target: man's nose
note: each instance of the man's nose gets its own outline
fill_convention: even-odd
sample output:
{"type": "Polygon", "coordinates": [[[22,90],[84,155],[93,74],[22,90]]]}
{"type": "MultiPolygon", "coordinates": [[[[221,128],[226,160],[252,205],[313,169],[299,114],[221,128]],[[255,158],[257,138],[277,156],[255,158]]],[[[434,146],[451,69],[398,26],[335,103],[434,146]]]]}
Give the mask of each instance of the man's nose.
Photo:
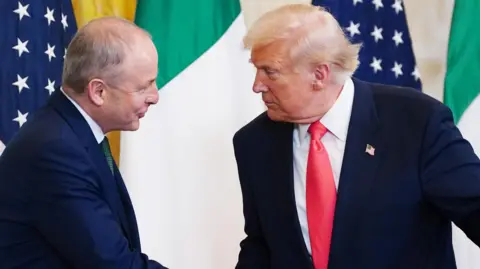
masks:
{"type": "Polygon", "coordinates": [[[254,82],[253,87],[253,91],[256,93],[266,92],[268,89],[268,88],[258,77],[258,73],[257,75],[254,82]]]}
{"type": "Polygon", "coordinates": [[[157,87],[152,87],[151,92],[147,98],[146,103],[150,105],[154,105],[158,103],[159,97],[158,91],[157,87]]]}

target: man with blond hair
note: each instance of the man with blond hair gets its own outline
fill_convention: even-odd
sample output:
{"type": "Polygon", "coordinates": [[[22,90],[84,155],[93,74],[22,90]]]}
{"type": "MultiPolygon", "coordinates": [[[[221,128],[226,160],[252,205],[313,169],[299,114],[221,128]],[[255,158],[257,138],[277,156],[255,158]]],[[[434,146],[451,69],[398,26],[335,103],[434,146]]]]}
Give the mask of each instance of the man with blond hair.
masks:
{"type": "Polygon", "coordinates": [[[237,269],[411,269],[456,269],[451,239],[451,221],[455,222],[476,244],[480,244],[480,162],[469,143],[464,139],[454,124],[450,110],[438,101],[413,89],[364,82],[352,77],[358,65],[359,44],[350,44],[335,18],[324,9],[309,5],[288,5],[267,13],[252,25],[244,40],[246,47],[251,49],[251,60],[257,71],[252,91],[261,94],[267,110],[237,132],[233,140],[243,198],[246,237],[241,243],[237,269]]]}
{"type": "Polygon", "coordinates": [[[63,73],[63,89],[54,93],[44,108],[40,109],[32,119],[25,124],[7,146],[0,160],[0,269],[166,269],[142,253],[135,214],[125,185],[111,154],[105,134],[114,130],[126,130],[133,131],[139,129],[139,121],[145,114],[149,106],[158,103],[156,83],[158,55],[155,46],[147,33],[130,22],[116,18],[103,18],[92,21],[77,32],[67,50],[63,73]]]}

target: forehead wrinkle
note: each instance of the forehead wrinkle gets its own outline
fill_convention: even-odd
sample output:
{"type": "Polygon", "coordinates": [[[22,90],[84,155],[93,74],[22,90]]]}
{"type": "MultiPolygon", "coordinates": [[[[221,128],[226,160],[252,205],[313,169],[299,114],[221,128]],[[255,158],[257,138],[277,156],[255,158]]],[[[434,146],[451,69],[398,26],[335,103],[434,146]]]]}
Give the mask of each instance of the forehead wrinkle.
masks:
{"type": "Polygon", "coordinates": [[[285,46],[282,42],[278,41],[264,46],[258,47],[254,47],[252,50],[252,56],[251,60],[254,65],[259,67],[264,66],[273,67],[279,69],[284,67],[288,64],[288,60],[285,46]]]}

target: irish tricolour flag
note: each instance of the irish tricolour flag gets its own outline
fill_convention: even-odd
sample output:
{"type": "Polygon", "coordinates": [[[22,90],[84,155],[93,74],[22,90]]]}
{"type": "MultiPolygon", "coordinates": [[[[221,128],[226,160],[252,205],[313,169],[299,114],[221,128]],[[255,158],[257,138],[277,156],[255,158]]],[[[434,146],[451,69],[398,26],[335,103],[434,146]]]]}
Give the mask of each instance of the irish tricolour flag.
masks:
{"type": "MultiPolygon", "coordinates": [[[[444,101],[452,110],[457,124],[464,137],[469,140],[477,154],[480,155],[480,31],[479,27],[480,23],[480,0],[455,0],[450,32],[450,37],[448,47],[447,70],[445,80],[444,101]]],[[[455,226],[453,239],[458,269],[476,269],[480,268],[480,250],[455,226]]]]}
{"type": "Polygon", "coordinates": [[[241,195],[232,143],[233,133],[263,111],[264,107],[260,97],[254,94],[251,89],[256,69],[249,63],[250,52],[243,49],[242,39],[246,31],[239,0],[143,0],[138,2],[135,22],[152,34],[159,54],[159,104],[150,108],[145,118],[141,120],[140,131],[121,133],[121,145],[120,166],[136,210],[142,244],[142,251],[170,268],[218,269],[233,268],[237,260],[240,240],[244,238],[241,195]]]}

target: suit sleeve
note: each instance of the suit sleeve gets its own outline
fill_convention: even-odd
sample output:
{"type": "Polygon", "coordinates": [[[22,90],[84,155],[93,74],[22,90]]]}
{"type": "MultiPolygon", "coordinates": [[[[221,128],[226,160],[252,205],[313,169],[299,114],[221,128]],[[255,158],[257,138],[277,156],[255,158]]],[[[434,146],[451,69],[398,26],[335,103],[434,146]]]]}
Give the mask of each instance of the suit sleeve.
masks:
{"type": "Polygon", "coordinates": [[[464,139],[458,129],[454,124],[451,111],[446,107],[441,105],[433,115],[428,124],[425,132],[423,154],[421,158],[422,164],[422,181],[424,193],[427,199],[447,218],[454,222],[476,245],[480,246],[480,162],[469,142],[464,139]]]}
{"type": "Polygon", "coordinates": [[[30,191],[30,205],[32,220],[35,226],[55,251],[69,264],[69,268],[126,269],[167,269],[140,252],[130,250],[127,239],[123,235],[120,227],[109,207],[103,198],[94,179],[96,175],[85,155],[60,141],[46,145],[34,163],[32,173],[35,178],[30,191]]]}
{"type": "Polygon", "coordinates": [[[233,139],[234,145],[235,155],[237,162],[238,171],[239,175],[243,201],[243,210],[245,222],[244,230],[246,234],[246,238],[241,241],[238,262],[235,268],[238,269],[270,269],[270,256],[261,228],[258,217],[258,215],[254,200],[253,190],[249,176],[248,169],[245,162],[248,157],[243,155],[245,153],[237,135],[233,139]]]}

